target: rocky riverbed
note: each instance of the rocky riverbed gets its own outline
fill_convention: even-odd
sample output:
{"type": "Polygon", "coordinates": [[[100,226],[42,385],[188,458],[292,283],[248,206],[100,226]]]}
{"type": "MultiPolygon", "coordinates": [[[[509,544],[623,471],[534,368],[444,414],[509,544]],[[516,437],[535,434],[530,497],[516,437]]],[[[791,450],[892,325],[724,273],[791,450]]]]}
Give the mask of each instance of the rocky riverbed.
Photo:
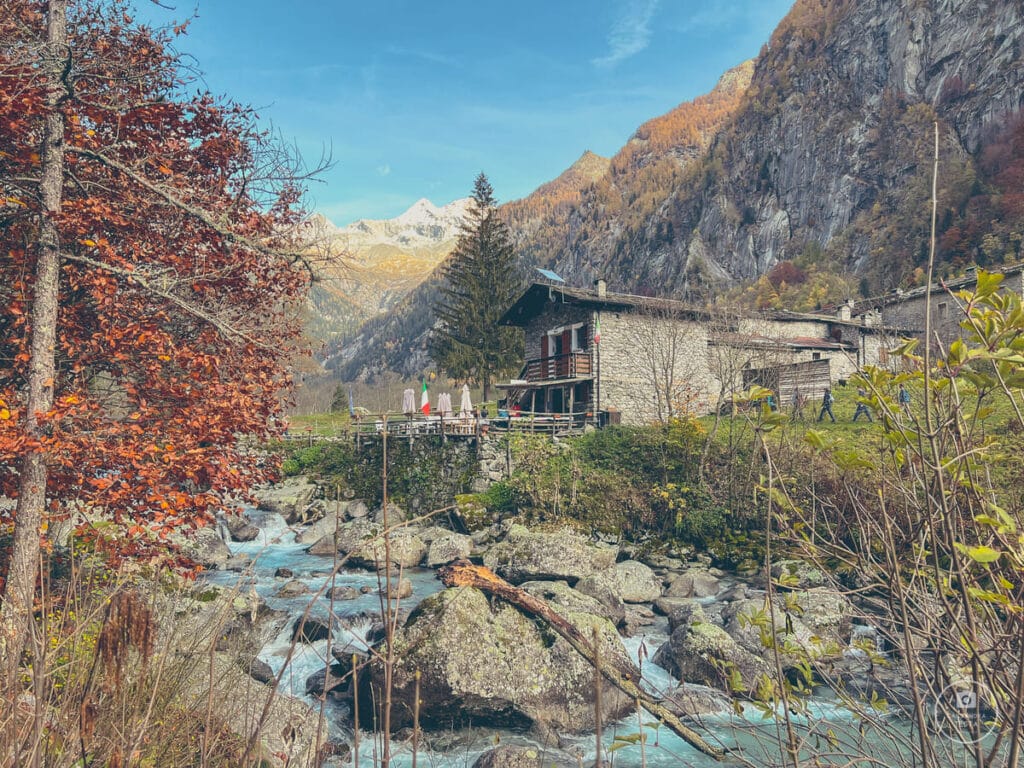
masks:
{"type": "MultiPolygon", "coordinates": [[[[636,679],[714,744],[763,756],[763,765],[776,753],[774,719],[747,703],[773,671],[772,638],[779,642],[784,674],[808,662],[846,677],[854,688],[870,692],[866,655],[850,645],[870,635],[870,628],[855,626],[853,606],[826,585],[825,576],[798,562],[776,564],[788,590],[769,607],[759,584],[712,568],[709,559],[646,555],[615,542],[597,541],[567,527],[528,527],[506,521],[469,535],[426,521],[410,521],[404,510],[392,505],[386,512],[393,533],[389,550],[399,626],[395,639],[392,728],[398,765],[409,761],[417,685],[419,689],[420,752],[434,765],[471,766],[575,765],[595,758],[597,724],[603,726],[605,749],[615,746],[616,765],[715,765],[636,708],[636,704],[602,680],[599,691],[592,667],[540,621],[475,589],[442,587],[432,568],[456,559],[470,558],[547,603],[587,636],[599,636],[602,657],[635,668],[636,679]]],[[[210,568],[208,582],[236,592],[264,615],[259,621],[264,641],[242,667],[264,685],[279,678],[279,690],[307,703],[309,719],[316,720],[323,698],[324,731],[331,746],[325,765],[344,765],[355,745],[353,708],[360,706],[360,758],[366,766],[373,762],[373,701],[379,701],[384,667],[372,660],[360,669],[358,685],[352,686],[352,659],[367,660],[382,637],[383,528],[385,512],[357,501],[318,501],[313,484],[291,481],[262,492],[260,507],[202,537],[198,551],[210,568]]],[[[848,718],[827,691],[812,701],[811,712],[840,729],[848,718]]]]}

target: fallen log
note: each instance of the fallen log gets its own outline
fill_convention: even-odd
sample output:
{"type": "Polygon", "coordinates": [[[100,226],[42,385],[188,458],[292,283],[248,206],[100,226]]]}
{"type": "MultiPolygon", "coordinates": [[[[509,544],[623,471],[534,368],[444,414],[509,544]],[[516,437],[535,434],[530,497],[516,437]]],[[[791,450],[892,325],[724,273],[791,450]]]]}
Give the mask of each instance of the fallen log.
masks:
{"type": "Polygon", "coordinates": [[[553,610],[548,604],[525,591],[510,584],[485,567],[475,565],[464,559],[439,568],[438,575],[446,587],[462,586],[475,588],[500,598],[531,616],[541,619],[563,638],[581,655],[597,668],[607,681],[631,698],[640,701],[648,711],[682,739],[699,751],[720,761],[727,758],[725,749],[710,744],[694,730],[683,724],[676,715],[664,707],[651,695],[639,687],[634,668],[623,669],[613,662],[599,657],[590,641],[573,625],[553,610]]]}

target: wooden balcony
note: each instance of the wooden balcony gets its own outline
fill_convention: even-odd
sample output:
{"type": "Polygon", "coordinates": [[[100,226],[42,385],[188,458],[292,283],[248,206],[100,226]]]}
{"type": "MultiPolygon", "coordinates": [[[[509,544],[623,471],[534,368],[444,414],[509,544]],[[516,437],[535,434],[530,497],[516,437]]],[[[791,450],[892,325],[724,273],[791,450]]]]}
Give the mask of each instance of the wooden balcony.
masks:
{"type": "Polygon", "coordinates": [[[528,360],[525,367],[524,377],[527,382],[541,382],[551,379],[568,379],[589,377],[593,375],[592,359],[590,353],[585,351],[577,351],[563,354],[528,360]]]}

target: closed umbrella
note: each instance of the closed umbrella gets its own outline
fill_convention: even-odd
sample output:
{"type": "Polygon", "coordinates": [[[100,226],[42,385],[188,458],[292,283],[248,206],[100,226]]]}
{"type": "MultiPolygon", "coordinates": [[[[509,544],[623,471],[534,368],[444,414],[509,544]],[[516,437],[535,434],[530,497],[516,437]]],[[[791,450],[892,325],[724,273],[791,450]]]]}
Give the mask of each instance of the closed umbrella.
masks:
{"type": "Polygon", "coordinates": [[[446,418],[452,415],[451,394],[446,392],[439,395],[438,400],[437,409],[441,416],[446,418]]]}
{"type": "Polygon", "coordinates": [[[470,419],[472,415],[472,404],[468,385],[464,384],[462,390],[460,408],[459,417],[465,419],[470,419]]]}
{"type": "Polygon", "coordinates": [[[408,388],[403,391],[402,412],[408,416],[410,416],[416,411],[415,402],[415,393],[412,388],[408,388]]]}

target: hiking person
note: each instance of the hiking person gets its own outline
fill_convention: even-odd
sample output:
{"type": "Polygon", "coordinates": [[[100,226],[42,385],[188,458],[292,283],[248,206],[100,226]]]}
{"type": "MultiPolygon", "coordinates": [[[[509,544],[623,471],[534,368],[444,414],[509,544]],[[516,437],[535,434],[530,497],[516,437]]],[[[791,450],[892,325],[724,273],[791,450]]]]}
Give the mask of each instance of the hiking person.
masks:
{"type": "Polygon", "coordinates": [[[908,416],[910,415],[910,394],[903,384],[901,383],[897,394],[897,398],[900,409],[908,416]]]}
{"type": "Polygon", "coordinates": [[[825,387],[824,391],[821,409],[817,421],[821,422],[827,412],[832,422],[835,424],[836,420],[832,410],[832,405],[834,401],[834,398],[829,387],[825,387]]]}
{"type": "Polygon", "coordinates": [[[866,403],[862,400],[867,397],[867,393],[864,388],[858,386],[857,394],[858,400],[854,416],[852,420],[856,422],[861,414],[865,415],[870,423],[874,421],[866,403]]]}
{"type": "Polygon", "coordinates": [[[792,410],[791,419],[803,421],[804,417],[804,408],[806,403],[806,399],[798,386],[793,390],[791,406],[792,406],[792,410]]]}

